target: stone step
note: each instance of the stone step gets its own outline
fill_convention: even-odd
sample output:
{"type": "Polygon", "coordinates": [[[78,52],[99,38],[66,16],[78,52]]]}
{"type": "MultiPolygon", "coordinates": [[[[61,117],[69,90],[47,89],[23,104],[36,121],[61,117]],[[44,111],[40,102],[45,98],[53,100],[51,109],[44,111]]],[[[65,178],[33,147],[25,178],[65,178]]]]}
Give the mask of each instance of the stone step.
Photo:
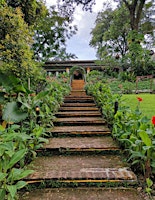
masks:
{"type": "Polygon", "coordinates": [[[41,189],[37,189],[29,192],[23,193],[20,194],[20,196],[19,200],[144,200],[144,198],[138,193],[136,189],[130,188],[105,188],[97,187],[99,188],[92,187],[88,188],[84,187],[82,188],[55,188],[41,189]]]}
{"type": "Polygon", "coordinates": [[[72,136],[79,135],[107,135],[111,134],[111,132],[109,128],[105,125],[106,126],[101,125],[95,126],[88,125],[90,126],[84,126],[80,125],[82,126],[54,126],[53,128],[49,129],[48,128],[47,134],[55,136],[68,135],[72,136]]]}
{"type": "Polygon", "coordinates": [[[59,110],[60,111],[98,111],[100,110],[96,107],[65,107],[61,106],[59,110]]]}
{"type": "Polygon", "coordinates": [[[90,96],[84,96],[86,95],[82,96],[73,96],[72,95],[65,97],[64,102],[65,103],[94,103],[94,98],[90,96]]]}
{"type": "Polygon", "coordinates": [[[50,153],[48,152],[61,153],[71,152],[74,153],[80,152],[89,153],[98,153],[96,152],[101,153],[101,152],[106,154],[115,153],[115,154],[119,152],[120,154],[120,150],[119,147],[116,143],[112,138],[108,136],[101,137],[97,137],[93,136],[95,137],[71,137],[53,138],[49,138],[48,143],[49,144],[44,144],[44,145],[38,152],[43,153],[41,154],[46,155],[50,153]]]}
{"type": "Polygon", "coordinates": [[[77,90],[79,90],[84,89],[85,81],[83,80],[72,80],[71,85],[72,89],[77,90]]]}
{"type": "Polygon", "coordinates": [[[94,103],[94,100],[90,98],[91,99],[81,98],[82,99],[74,98],[67,98],[69,99],[64,99],[64,102],[67,103],[94,103]]]}
{"type": "Polygon", "coordinates": [[[72,117],[101,117],[102,116],[100,112],[98,111],[91,111],[87,112],[83,111],[77,111],[69,112],[65,111],[67,112],[57,112],[55,116],[58,117],[69,117],[67,118],[72,117]]]}
{"type": "Polygon", "coordinates": [[[54,125],[59,126],[57,125],[64,126],[69,125],[67,126],[74,125],[80,125],[78,124],[86,125],[104,125],[106,122],[103,118],[99,117],[69,117],[69,118],[67,117],[65,118],[56,118],[54,121],[54,125]]]}
{"type": "Polygon", "coordinates": [[[92,181],[93,183],[98,182],[109,183],[109,182],[132,185],[137,184],[137,177],[123,161],[122,163],[122,158],[117,155],[107,155],[109,156],[101,155],[58,155],[50,156],[38,157],[27,167],[35,172],[24,179],[29,182],[30,181],[44,181],[48,185],[52,180],[57,182],[64,183],[68,183],[87,184],[92,181]]]}
{"type": "Polygon", "coordinates": [[[86,94],[85,90],[73,90],[73,88],[70,94],[70,95],[77,96],[86,96],[86,94]]]}
{"type": "Polygon", "coordinates": [[[68,95],[70,96],[66,96],[65,99],[65,100],[68,99],[85,99],[88,100],[86,99],[90,100],[89,99],[93,100],[95,99],[91,96],[86,95],[80,96],[68,95]]]}
{"type": "Polygon", "coordinates": [[[94,103],[65,103],[60,106],[67,107],[96,107],[96,104],[94,103]]]}

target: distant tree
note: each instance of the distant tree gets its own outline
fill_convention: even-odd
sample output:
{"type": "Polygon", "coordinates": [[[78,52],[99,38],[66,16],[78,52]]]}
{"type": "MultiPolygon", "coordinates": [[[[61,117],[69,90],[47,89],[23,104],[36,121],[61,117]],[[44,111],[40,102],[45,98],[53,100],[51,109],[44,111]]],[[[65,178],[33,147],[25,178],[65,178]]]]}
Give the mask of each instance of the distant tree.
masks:
{"type": "Polygon", "coordinates": [[[124,56],[126,53],[128,48],[127,45],[127,37],[128,33],[130,30],[129,22],[128,13],[127,9],[123,6],[114,10],[110,8],[108,8],[104,11],[99,13],[96,20],[96,24],[94,28],[91,33],[92,34],[92,38],[90,42],[90,45],[96,48],[97,48],[97,54],[99,58],[103,58],[105,55],[109,55],[114,56],[117,54],[124,56]]]}
{"type": "MultiPolygon", "coordinates": [[[[154,28],[153,21],[150,17],[153,9],[151,1],[149,5],[147,4],[143,7],[141,17],[138,23],[138,29],[133,29],[131,25],[130,12],[126,5],[121,0],[122,4],[117,5],[119,6],[114,10],[107,8],[102,12],[98,14],[95,27],[91,32],[92,36],[90,43],[90,45],[96,48],[98,57],[106,64],[110,66],[120,66],[124,69],[129,68],[137,74],[148,74],[147,69],[152,69],[148,71],[151,72],[153,68],[154,64],[150,61],[150,49],[143,48],[146,43],[146,39],[148,39],[148,34],[153,37],[153,32],[154,28]],[[149,27],[149,30],[146,28],[149,27]]],[[[153,41],[153,39],[147,42],[147,47],[149,42],[153,41]]]]}
{"type": "Polygon", "coordinates": [[[64,13],[63,13],[58,10],[57,12],[56,6],[54,6],[50,8],[49,13],[36,24],[35,29],[34,39],[34,43],[32,47],[34,51],[34,55],[36,60],[41,61],[45,61],[49,59],[54,59],[63,60],[73,58],[75,57],[75,55],[66,53],[66,40],[70,38],[73,34],[75,34],[77,29],[76,26],[72,26],[71,24],[72,20],[69,15],[64,15],[64,13]]]}

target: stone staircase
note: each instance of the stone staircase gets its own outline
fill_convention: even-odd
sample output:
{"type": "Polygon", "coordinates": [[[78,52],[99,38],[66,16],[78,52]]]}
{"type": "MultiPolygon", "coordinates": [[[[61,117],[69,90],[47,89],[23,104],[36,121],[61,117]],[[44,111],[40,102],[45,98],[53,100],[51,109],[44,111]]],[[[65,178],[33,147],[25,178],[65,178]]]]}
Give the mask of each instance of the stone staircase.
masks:
{"type": "Polygon", "coordinates": [[[54,123],[55,126],[48,130],[49,138],[49,143],[44,145],[44,147],[38,151],[38,156],[27,168],[36,170],[33,174],[26,178],[26,181],[33,190],[20,195],[20,200],[102,200],[142,200],[142,198],[136,189],[137,183],[137,176],[132,172],[127,163],[123,162],[123,158],[121,151],[116,143],[111,137],[111,133],[107,125],[100,112],[99,108],[97,108],[92,97],[86,95],[85,90],[74,89],[69,96],[65,98],[64,102],[56,116],[57,117],[54,123]]]}
{"type": "MultiPolygon", "coordinates": [[[[73,91],[71,92],[75,93],[73,92],[74,90],[77,91],[78,90],[82,92],[84,88],[85,83],[83,79],[81,80],[72,80],[71,85],[73,91]]],[[[79,93],[79,92],[78,91],[78,93],[79,93]]],[[[80,94],[81,94],[81,93],[80,92],[80,94]]]]}

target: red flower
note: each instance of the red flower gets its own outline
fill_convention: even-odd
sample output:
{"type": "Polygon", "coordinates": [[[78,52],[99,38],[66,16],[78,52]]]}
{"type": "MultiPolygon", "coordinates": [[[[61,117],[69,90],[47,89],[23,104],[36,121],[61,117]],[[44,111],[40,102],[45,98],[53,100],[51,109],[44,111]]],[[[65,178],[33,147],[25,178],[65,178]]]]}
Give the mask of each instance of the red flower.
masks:
{"type": "Polygon", "coordinates": [[[137,97],[137,99],[140,103],[143,99],[141,97],[137,97]]]}
{"type": "Polygon", "coordinates": [[[155,125],[155,116],[153,116],[152,119],[152,124],[155,125]]]}

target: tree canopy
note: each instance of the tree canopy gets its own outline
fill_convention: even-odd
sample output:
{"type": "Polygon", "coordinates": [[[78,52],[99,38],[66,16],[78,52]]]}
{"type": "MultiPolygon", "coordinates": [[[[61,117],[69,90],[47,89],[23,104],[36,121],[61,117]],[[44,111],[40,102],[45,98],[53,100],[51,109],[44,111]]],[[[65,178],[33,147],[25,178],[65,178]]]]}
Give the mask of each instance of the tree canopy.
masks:
{"type": "Polygon", "coordinates": [[[23,19],[23,14],[19,8],[14,9],[10,7],[6,6],[2,6],[4,7],[0,7],[0,28],[1,26],[0,33],[0,60],[2,61],[2,65],[0,65],[0,69],[3,71],[9,72],[9,71],[22,78],[28,76],[35,71],[35,67],[34,62],[32,58],[33,54],[30,48],[32,44],[32,31],[31,33],[23,19]]]}
{"type": "Polygon", "coordinates": [[[92,38],[90,42],[90,46],[97,48],[97,54],[99,58],[102,58],[105,53],[115,56],[117,54],[125,55],[127,50],[127,35],[130,29],[129,24],[128,12],[126,8],[123,6],[113,10],[109,7],[104,11],[99,13],[96,20],[96,24],[94,28],[91,33],[92,34],[92,38]],[[119,20],[122,19],[124,20],[119,20]]]}
{"type": "Polygon", "coordinates": [[[20,8],[23,14],[24,20],[28,25],[34,25],[38,20],[39,19],[43,16],[48,12],[46,7],[43,1],[44,0],[25,0],[27,1],[19,0],[6,0],[7,5],[12,7],[15,8],[20,8]]]}
{"type": "Polygon", "coordinates": [[[66,39],[71,37],[72,35],[76,33],[77,28],[76,26],[72,26],[71,23],[72,19],[70,19],[68,15],[64,15],[64,13],[57,11],[56,6],[54,6],[50,8],[49,12],[45,17],[41,19],[35,27],[34,42],[32,47],[34,51],[34,55],[36,60],[43,61],[50,59],[54,60],[55,59],[59,60],[63,59],[64,60],[72,58],[76,57],[72,54],[68,54],[66,51],[66,39]]]}
{"type": "Polygon", "coordinates": [[[118,1],[119,3],[116,9],[113,10],[110,6],[106,8],[98,14],[95,25],[91,32],[92,37],[90,43],[91,46],[97,49],[97,56],[106,64],[110,65],[112,64],[123,67],[123,69],[131,68],[136,74],[143,73],[147,73],[148,67],[155,65],[151,63],[150,54],[150,50],[154,43],[153,30],[154,32],[154,23],[152,19],[151,19],[154,8],[153,6],[153,1],[145,1],[143,5],[141,1],[127,1],[121,0],[123,1],[118,1]],[[135,13],[134,15],[134,19],[131,20],[131,9],[133,9],[135,13]]]}

